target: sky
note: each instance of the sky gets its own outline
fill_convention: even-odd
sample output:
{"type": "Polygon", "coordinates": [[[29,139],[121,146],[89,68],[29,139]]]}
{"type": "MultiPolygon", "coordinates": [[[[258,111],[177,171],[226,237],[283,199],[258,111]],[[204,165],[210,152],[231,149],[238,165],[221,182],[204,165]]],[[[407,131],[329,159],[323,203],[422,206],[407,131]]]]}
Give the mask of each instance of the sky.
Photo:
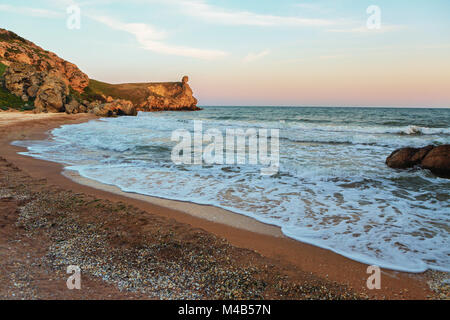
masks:
{"type": "Polygon", "coordinates": [[[99,0],[95,1],[83,0],[0,0],[0,28],[8,29],[75,64],[91,78],[112,83],[179,81],[186,74],[200,105],[351,106],[450,107],[450,1],[446,0],[263,0],[99,0]]]}

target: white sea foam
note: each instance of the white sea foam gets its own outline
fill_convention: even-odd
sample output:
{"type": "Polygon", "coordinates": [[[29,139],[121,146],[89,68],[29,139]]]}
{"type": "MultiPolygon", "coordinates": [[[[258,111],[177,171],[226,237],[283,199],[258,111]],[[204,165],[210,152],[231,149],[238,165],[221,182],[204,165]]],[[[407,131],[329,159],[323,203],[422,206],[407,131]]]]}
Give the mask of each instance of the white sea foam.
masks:
{"type": "Polygon", "coordinates": [[[119,187],[124,191],[217,206],[252,217],[260,221],[280,226],[284,234],[292,238],[328,249],[358,261],[404,271],[418,272],[430,268],[450,272],[449,218],[450,212],[450,180],[437,178],[426,171],[398,171],[387,168],[383,162],[393,149],[402,146],[421,146],[433,143],[450,143],[449,127],[431,127],[409,124],[414,116],[405,115],[403,121],[387,119],[385,114],[372,114],[364,126],[364,113],[358,123],[353,123],[337,114],[326,115],[328,111],[313,111],[302,116],[297,116],[298,110],[280,111],[274,112],[270,109],[249,111],[240,109],[240,118],[226,109],[206,109],[198,113],[177,113],[139,114],[138,118],[126,117],[64,126],[52,131],[53,141],[16,143],[29,148],[25,154],[66,164],[68,169],[75,170],[85,177],[119,187]],[[193,120],[202,118],[205,130],[212,127],[223,129],[230,127],[259,127],[280,129],[280,173],[272,177],[261,176],[257,165],[218,165],[204,166],[174,165],[170,160],[171,144],[170,137],[172,130],[181,128],[193,130],[193,120]],[[381,125],[382,121],[399,123],[395,126],[381,125]],[[318,121],[304,123],[305,116],[318,121]],[[382,120],[371,124],[376,116],[382,120]]]}

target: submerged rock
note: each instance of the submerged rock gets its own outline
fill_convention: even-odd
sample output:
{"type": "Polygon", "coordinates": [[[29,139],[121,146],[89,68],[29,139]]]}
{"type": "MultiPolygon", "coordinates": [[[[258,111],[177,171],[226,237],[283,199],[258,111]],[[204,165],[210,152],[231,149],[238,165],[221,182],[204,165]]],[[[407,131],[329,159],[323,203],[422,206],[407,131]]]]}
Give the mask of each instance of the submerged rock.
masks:
{"type": "Polygon", "coordinates": [[[395,150],[386,160],[386,163],[389,167],[394,168],[404,169],[413,167],[419,164],[426,155],[433,148],[432,144],[423,148],[403,148],[395,150]]]}
{"type": "Polygon", "coordinates": [[[398,169],[405,169],[417,166],[426,169],[428,169],[435,174],[439,176],[449,178],[450,176],[450,145],[446,145],[436,146],[430,145],[422,148],[401,148],[394,151],[386,160],[387,166],[398,169]]]}
{"type": "Polygon", "coordinates": [[[444,177],[450,178],[450,145],[443,145],[435,147],[430,151],[429,151],[422,161],[421,163],[421,167],[430,170],[437,175],[444,177]]]}

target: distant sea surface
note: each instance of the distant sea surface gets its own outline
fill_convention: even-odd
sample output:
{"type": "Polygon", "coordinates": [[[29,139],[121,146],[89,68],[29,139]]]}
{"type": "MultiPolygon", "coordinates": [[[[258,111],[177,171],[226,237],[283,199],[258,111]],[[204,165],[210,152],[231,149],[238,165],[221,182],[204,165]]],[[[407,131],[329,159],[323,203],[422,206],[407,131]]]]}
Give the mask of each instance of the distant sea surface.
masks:
{"type": "Polygon", "coordinates": [[[450,109],[339,108],[307,107],[206,107],[201,112],[185,112],[140,113],[137,117],[108,118],[75,125],[66,125],[52,131],[53,140],[16,142],[15,144],[28,147],[27,155],[66,164],[66,169],[75,170],[82,176],[121,188],[123,191],[217,206],[281,227],[283,233],[289,237],[334,251],[352,259],[397,270],[419,272],[428,268],[450,272],[450,180],[438,178],[424,170],[394,170],[385,166],[385,159],[394,149],[407,146],[420,147],[432,144],[450,144],[450,109]],[[193,120],[203,120],[203,129],[217,128],[225,132],[225,128],[257,128],[280,129],[280,169],[278,174],[271,176],[261,175],[259,165],[175,165],[171,160],[172,147],[177,143],[171,141],[171,131],[178,129],[193,131],[193,120]]]}

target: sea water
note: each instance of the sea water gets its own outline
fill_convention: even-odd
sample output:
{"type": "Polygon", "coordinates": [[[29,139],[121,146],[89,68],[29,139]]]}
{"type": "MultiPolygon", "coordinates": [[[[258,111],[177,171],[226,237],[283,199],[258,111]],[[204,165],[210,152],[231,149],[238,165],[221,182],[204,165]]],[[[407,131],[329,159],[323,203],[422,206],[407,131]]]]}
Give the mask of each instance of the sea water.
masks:
{"type": "Polygon", "coordinates": [[[428,269],[450,271],[450,180],[436,177],[427,170],[395,170],[385,166],[385,159],[395,149],[408,146],[420,147],[432,144],[450,144],[450,109],[282,107],[206,107],[200,112],[184,112],[139,113],[137,117],[106,118],[73,125],[65,125],[52,131],[51,139],[44,141],[23,141],[14,143],[29,148],[23,154],[65,164],[67,169],[76,171],[84,177],[119,187],[123,191],[217,206],[280,227],[285,236],[328,249],[357,261],[403,271],[419,272],[428,269]],[[270,176],[260,174],[259,165],[241,164],[185,165],[172,163],[171,152],[177,142],[171,141],[172,131],[179,129],[194,130],[194,120],[201,120],[204,130],[215,127],[223,132],[228,128],[279,129],[280,164],[278,173],[270,176]]]}

